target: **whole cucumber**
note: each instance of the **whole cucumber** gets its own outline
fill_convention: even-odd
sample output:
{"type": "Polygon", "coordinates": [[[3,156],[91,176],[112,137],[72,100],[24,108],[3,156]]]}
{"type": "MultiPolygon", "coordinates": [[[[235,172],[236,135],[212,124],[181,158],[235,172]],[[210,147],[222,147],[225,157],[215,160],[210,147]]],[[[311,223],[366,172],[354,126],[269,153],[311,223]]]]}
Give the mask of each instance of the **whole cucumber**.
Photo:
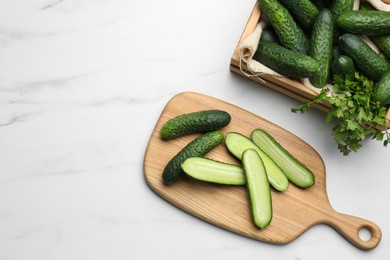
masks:
{"type": "Polygon", "coordinates": [[[339,46],[342,51],[353,60],[354,64],[369,78],[375,81],[379,81],[384,74],[390,69],[390,65],[387,61],[382,58],[373,50],[361,39],[357,36],[352,34],[346,33],[339,38],[339,46]]]}
{"type": "Polygon", "coordinates": [[[222,142],[224,138],[224,134],[218,130],[213,132],[208,132],[202,135],[195,139],[186,146],[171,159],[166,166],[163,171],[162,177],[163,179],[163,183],[167,185],[173,184],[179,180],[183,173],[181,165],[187,158],[194,157],[202,157],[217,146],[222,142]]]}
{"type": "Polygon", "coordinates": [[[372,36],[371,38],[376,44],[379,48],[385,55],[390,61],[390,35],[385,35],[383,36],[372,36]]]}
{"type": "MultiPolygon", "coordinates": [[[[331,5],[330,10],[334,16],[335,20],[339,15],[348,11],[352,11],[353,10],[354,0],[334,0],[331,5]]],[[[338,38],[340,37],[342,33],[340,29],[337,25],[336,22],[334,25],[333,42],[336,43],[338,38]]]]}
{"type": "Polygon", "coordinates": [[[286,7],[293,17],[302,28],[308,31],[310,31],[315,20],[319,12],[318,8],[309,0],[280,0],[281,3],[286,7]]]}
{"type": "Polygon", "coordinates": [[[379,101],[382,105],[386,105],[390,104],[390,70],[384,74],[378,83],[376,89],[374,93],[374,96],[378,102],[379,101]]]}
{"type": "Polygon", "coordinates": [[[160,133],[162,138],[168,140],[176,138],[185,135],[193,133],[214,131],[224,127],[229,124],[231,120],[231,116],[227,112],[220,110],[204,110],[178,116],[167,121],[161,128],[160,133]]]}
{"type": "Polygon", "coordinates": [[[338,57],[333,59],[332,66],[332,74],[334,75],[338,75],[346,79],[353,79],[353,78],[355,74],[355,69],[353,61],[350,57],[343,55],[338,56],[338,57]]]}
{"type": "Polygon", "coordinates": [[[359,10],[355,11],[349,11],[342,14],[337,18],[337,24],[339,28],[346,32],[359,35],[366,35],[370,36],[375,35],[386,35],[390,34],[390,12],[385,12],[374,10],[359,10]]]}
{"type": "Polygon", "coordinates": [[[287,9],[277,0],[258,0],[258,3],[262,12],[267,16],[268,20],[273,27],[280,41],[282,46],[294,51],[305,54],[308,52],[309,42],[305,34],[301,28],[297,24],[287,9]]]}
{"type": "Polygon", "coordinates": [[[268,67],[285,76],[290,77],[310,77],[314,75],[318,72],[320,66],[318,62],[309,56],[304,54],[298,53],[283,47],[273,42],[261,41],[253,58],[268,67]]]}
{"type": "Polygon", "coordinates": [[[324,86],[327,82],[329,77],[330,67],[332,59],[333,49],[333,24],[334,26],[333,15],[329,9],[324,8],[320,12],[315,21],[313,26],[309,56],[315,59],[320,65],[320,69],[314,76],[310,78],[310,81],[315,87],[320,88],[324,86]]]}

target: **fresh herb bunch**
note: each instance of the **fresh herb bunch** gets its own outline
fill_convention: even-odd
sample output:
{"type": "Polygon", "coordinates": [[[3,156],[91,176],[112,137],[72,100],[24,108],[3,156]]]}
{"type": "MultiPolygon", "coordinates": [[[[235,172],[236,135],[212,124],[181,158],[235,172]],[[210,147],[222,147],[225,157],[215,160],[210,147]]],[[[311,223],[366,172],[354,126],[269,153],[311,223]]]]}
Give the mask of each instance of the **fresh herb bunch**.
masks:
{"type": "Polygon", "coordinates": [[[303,113],[309,109],[314,103],[319,104],[327,101],[331,106],[324,123],[328,124],[336,118],[337,124],[332,130],[332,134],[338,146],[338,148],[343,155],[347,155],[352,151],[357,152],[362,145],[361,142],[371,135],[374,140],[383,141],[383,145],[386,147],[390,140],[390,135],[386,129],[382,132],[376,129],[377,126],[385,127],[387,121],[386,117],[387,107],[374,100],[373,93],[376,86],[374,82],[358,72],[353,77],[347,78],[337,75],[334,76],[333,84],[334,90],[332,94],[328,88],[323,88],[319,94],[311,101],[291,109],[294,113],[299,112],[303,113]]]}

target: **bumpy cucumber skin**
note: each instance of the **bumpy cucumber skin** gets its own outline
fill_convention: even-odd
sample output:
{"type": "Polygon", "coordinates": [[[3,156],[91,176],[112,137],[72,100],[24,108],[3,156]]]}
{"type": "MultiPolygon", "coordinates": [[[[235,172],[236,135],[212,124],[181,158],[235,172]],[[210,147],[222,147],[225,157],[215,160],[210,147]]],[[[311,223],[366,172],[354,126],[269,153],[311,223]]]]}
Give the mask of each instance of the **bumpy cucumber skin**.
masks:
{"type": "Polygon", "coordinates": [[[209,132],[203,134],[191,142],[172,158],[168,163],[164,169],[162,177],[164,184],[169,185],[174,183],[178,181],[182,175],[183,171],[182,170],[181,165],[187,158],[192,157],[202,157],[217,146],[223,142],[224,136],[223,132],[217,131],[209,132]]]}
{"type": "Polygon", "coordinates": [[[242,160],[243,164],[244,171],[246,175],[247,182],[247,186],[249,193],[251,208],[254,224],[258,227],[262,229],[268,226],[272,219],[272,203],[270,186],[267,178],[267,174],[264,167],[263,163],[260,157],[256,151],[252,149],[248,149],[244,151],[242,160]]]}
{"type": "Polygon", "coordinates": [[[287,178],[280,167],[266,154],[249,138],[239,133],[235,132],[230,132],[226,134],[225,140],[225,144],[229,151],[234,156],[238,159],[242,161],[242,156],[244,151],[248,149],[253,149],[257,151],[259,155],[263,162],[267,172],[269,182],[270,182],[271,186],[277,190],[282,192],[288,190],[289,183],[287,178]],[[237,144],[239,144],[240,148],[237,148],[237,144]]]}
{"type": "Polygon", "coordinates": [[[308,39],[303,31],[297,24],[289,12],[279,1],[275,0],[258,0],[258,3],[262,12],[267,16],[268,20],[273,27],[280,41],[282,46],[294,51],[305,54],[308,52],[309,44],[308,39]]]}
{"type": "Polygon", "coordinates": [[[314,76],[310,78],[310,82],[317,88],[321,88],[327,83],[329,76],[330,69],[330,65],[332,60],[333,42],[333,24],[334,26],[333,16],[330,10],[325,8],[321,10],[314,23],[312,33],[310,51],[309,55],[313,58],[320,64],[320,68],[318,72],[314,76]]]}
{"type": "Polygon", "coordinates": [[[385,55],[390,61],[390,35],[385,35],[383,36],[372,36],[371,38],[376,44],[379,48],[385,55]]]}
{"type": "Polygon", "coordinates": [[[355,69],[353,61],[350,57],[343,55],[341,55],[339,56],[333,60],[332,65],[332,74],[341,76],[346,79],[351,79],[353,78],[355,73],[355,69]]]}
{"type": "Polygon", "coordinates": [[[325,9],[323,8],[328,8],[330,4],[331,0],[311,0],[311,3],[312,1],[314,5],[320,10],[325,9]]]}
{"type": "Polygon", "coordinates": [[[374,51],[362,40],[358,36],[348,33],[343,35],[339,39],[339,46],[342,51],[353,60],[354,64],[369,78],[375,81],[379,81],[382,76],[389,70],[390,70],[390,66],[388,62],[382,58],[374,51]]]}
{"type": "Polygon", "coordinates": [[[219,110],[205,110],[192,113],[186,114],[181,115],[170,120],[165,123],[161,128],[160,133],[162,138],[168,140],[176,138],[185,135],[193,133],[214,131],[222,128],[229,124],[231,120],[231,116],[227,112],[219,110]]]}
{"type": "Polygon", "coordinates": [[[356,11],[352,11],[346,12],[340,15],[337,19],[337,24],[343,31],[354,34],[361,35],[366,35],[370,36],[375,35],[385,35],[390,34],[390,12],[385,12],[373,10],[358,10],[356,11]]]}
{"type": "Polygon", "coordinates": [[[318,8],[309,0],[298,0],[294,1],[288,0],[279,0],[288,10],[296,21],[298,22],[301,27],[308,31],[310,31],[313,24],[317,16],[318,16],[319,12],[318,8]]]}
{"type": "Polygon", "coordinates": [[[181,166],[181,167],[185,173],[193,178],[203,181],[210,182],[218,184],[231,185],[246,185],[246,180],[243,168],[240,166],[217,161],[208,158],[200,157],[190,157],[185,160],[181,166]]]}
{"type": "Polygon", "coordinates": [[[285,76],[290,77],[309,77],[313,76],[318,72],[320,65],[317,61],[310,57],[310,56],[295,52],[281,46],[277,44],[272,42],[268,42],[264,41],[259,44],[256,52],[254,56],[254,59],[285,76]]]}
{"type": "Polygon", "coordinates": [[[314,185],[315,183],[315,178],[313,174],[310,169],[309,169],[292,155],[266,131],[262,129],[256,129],[252,131],[251,138],[256,145],[257,145],[273,159],[282,169],[291,183],[292,183],[298,187],[306,189],[314,185]],[[305,175],[305,179],[303,181],[292,172],[291,169],[292,166],[288,167],[281,162],[279,157],[275,156],[265,149],[264,145],[259,142],[256,135],[262,136],[262,139],[266,139],[268,143],[272,143],[276,146],[279,153],[284,154],[283,158],[290,158],[292,163],[294,164],[294,170],[299,169],[300,173],[305,175]]]}
{"type": "Polygon", "coordinates": [[[381,103],[382,105],[386,105],[390,104],[390,70],[384,74],[378,83],[375,91],[374,94],[375,99],[381,103]]]}
{"type": "Polygon", "coordinates": [[[331,12],[336,16],[338,16],[348,11],[352,11],[354,3],[354,0],[334,0],[330,8],[331,12]]]}

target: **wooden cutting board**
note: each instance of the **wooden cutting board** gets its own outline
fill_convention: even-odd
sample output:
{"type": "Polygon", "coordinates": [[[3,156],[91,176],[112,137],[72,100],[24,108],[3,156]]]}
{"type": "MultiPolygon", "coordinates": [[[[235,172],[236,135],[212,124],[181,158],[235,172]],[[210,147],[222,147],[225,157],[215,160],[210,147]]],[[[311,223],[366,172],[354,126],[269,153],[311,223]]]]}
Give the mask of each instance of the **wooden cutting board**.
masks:
{"type": "MultiPolygon", "coordinates": [[[[149,187],[167,201],[189,213],[199,218],[230,231],[259,240],[271,243],[282,244],[288,243],[297,238],[312,226],[323,223],[331,226],[357,247],[367,250],[375,248],[381,240],[381,230],[377,225],[368,220],[336,212],[330,205],[326,192],[325,165],[319,154],[308,144],[290,132],[248,111],[218,99],[198,93],[186,92],[174,96],[165,107],[156,125],[149,141],[144,160],[144,176],[149,187]],[[227,111],[231,115],[232,119],[229,125],[221,130],[225,133],[235,131],[250,137],[251,131],[257,128],[262,128],[267,131],[288,151],[313,171],[316,181],[315,185],[308,189],[300,189],[290,183],[288,190],[284,192],[272,191],[273,217],[271,224],[266,229],[258,229],[253,223],[251,215],[248,194],[245,186],[235,187],[202,182],[185,176],[178,182],[169,186],[164,185],[162,181],[162,172],[169,160],[199,134],[194,134],[167,141],[160,138],[160,128],[167,120],[182,114],[208,109],[219,109],[227,111]],[[371,238],[367,241],[360,239],[359,232],[363,227],[371,232],[371,238]]],[[[237,160],[231,156],[223,143],[215,149],[206,155],[206,157],[225,162],[239,164],[237,160]]]]}

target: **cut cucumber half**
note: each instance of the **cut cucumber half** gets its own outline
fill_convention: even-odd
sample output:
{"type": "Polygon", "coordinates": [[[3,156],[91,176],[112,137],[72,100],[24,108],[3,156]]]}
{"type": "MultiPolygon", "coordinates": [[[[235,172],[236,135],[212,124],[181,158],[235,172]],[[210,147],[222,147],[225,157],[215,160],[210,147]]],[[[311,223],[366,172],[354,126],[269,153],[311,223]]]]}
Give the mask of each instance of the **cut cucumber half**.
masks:
{"type": "Polygon", "coordinates": [[[255,144],[259,146],[283,171],[287,177],[290,182],[301,188],[308,188],[315,184],[315,179],[313,173],[304,165],[300,162],[294,157],[286,150],[269,134],[265,131],[261,129],[256,129],[251,133],[251,138],[255,144]]]}
{"type": "Polygon", "coordinates": [[[246,184],[246,180],[243,169],[241,166],[226,163],[217,161],[211,159],[200,157],[192,157],[185,160],[181,166],[184,172],[190,176],[196,179],[203,181],[211,182],[220,184],[233,185],[242,185],[246,184]]]}
{"type": "Polygon", "coordinates": [[[253,219],[255,225],[260,228],[264,228],[269,225],[272,219],[272,200],[271,195],[270,184],[268,180],[266,170],[262,161],[259,155],[256,150],[252,149],[248,149],[243,152],[242,158],[243,166],[247,181],[247,186],[249,193],[251,208],[253,219]]]}
{"type": "Polygon", "coordinates": [[[288,186],[288,180],[286,176],[278,165],[265,153],[251,140],[247,137],[239,133],[234,132],[230,132],[226,134],[225,143],[228,149],[237,159],[242,160],[242,155],[245,150],[250,148],[255,150],[259,155],[264,163],[269,181],[272,187],[279,191],[283,191],[287,190],[288,186]]]}

